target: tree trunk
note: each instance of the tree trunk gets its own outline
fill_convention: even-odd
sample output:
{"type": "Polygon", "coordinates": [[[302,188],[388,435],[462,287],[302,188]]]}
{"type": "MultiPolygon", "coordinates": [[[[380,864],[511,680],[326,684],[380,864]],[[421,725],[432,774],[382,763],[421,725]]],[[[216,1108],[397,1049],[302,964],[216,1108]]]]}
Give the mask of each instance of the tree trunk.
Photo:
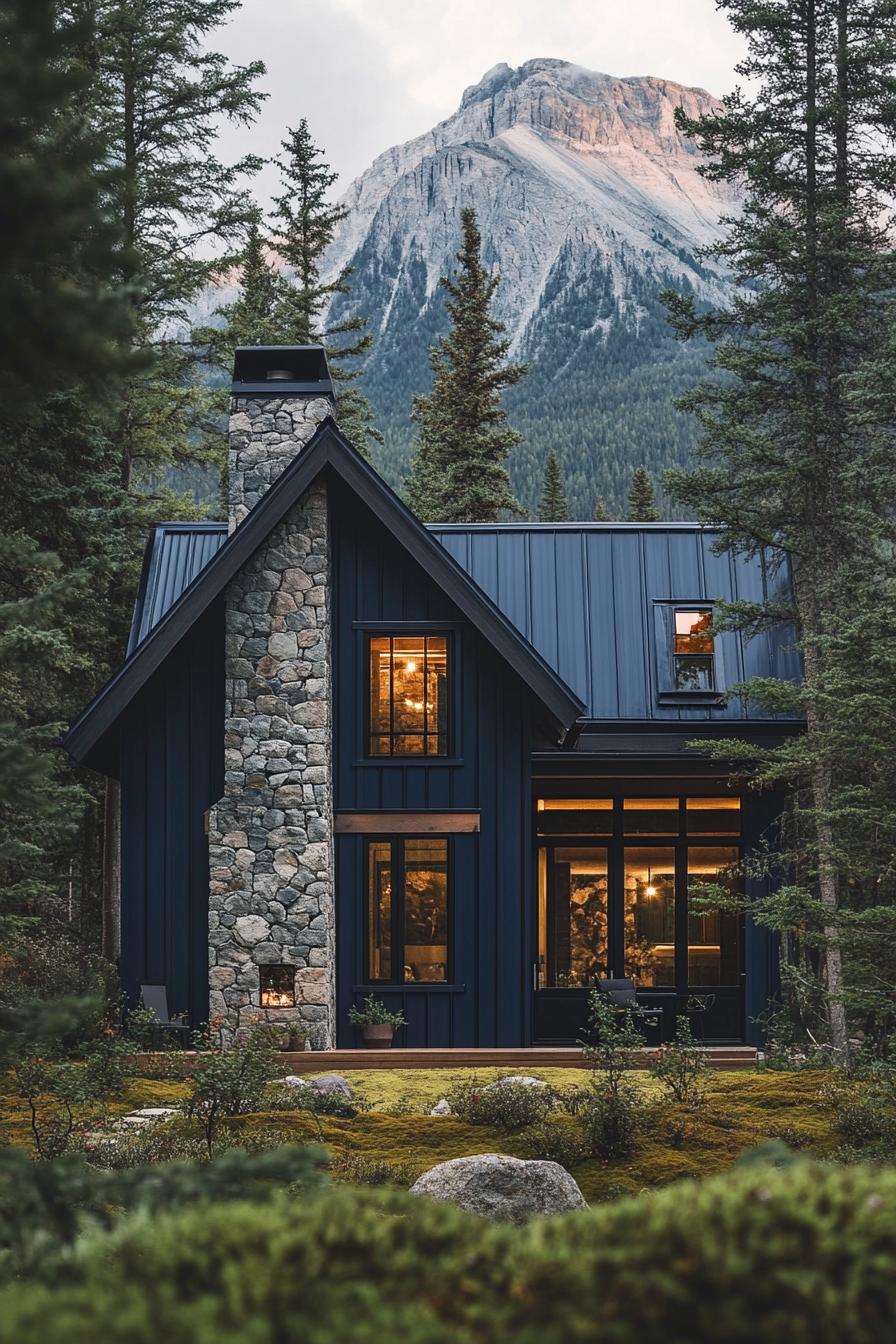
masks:
{"type": "MultiPolygon", "coordinates": [[[[826,1009],[832,1049],[837,1062],[845,1066],[850,1061],[846,1009],[843,1001],[844,979],[838,919],[839,887],[835,853],[835,837],[829,818],[832,796],[832,775],[829,765],[822,759],[816,759],[809,779],[817,854],[817,886],[819,899],[823,909],[823,929],[825,944],[826,1009]]],[[[819,686],[821,671],[821,658],[814,639],[822,633],[814,584],[801,565],[794,563],[794,584],[799,614],[806,689],[809,693],[806,711],[806,727],[809,741],[821,739],[823,730],[813,698],[813,690],[819,686]]]]}
{"type": "Polygon", "coordinates": [[[110,778],[106,782],[104,816],[102,892],[102,954],[109,962],[117,962],[120,955],[121,851],[120,786],[116,780],[110,778]]]}

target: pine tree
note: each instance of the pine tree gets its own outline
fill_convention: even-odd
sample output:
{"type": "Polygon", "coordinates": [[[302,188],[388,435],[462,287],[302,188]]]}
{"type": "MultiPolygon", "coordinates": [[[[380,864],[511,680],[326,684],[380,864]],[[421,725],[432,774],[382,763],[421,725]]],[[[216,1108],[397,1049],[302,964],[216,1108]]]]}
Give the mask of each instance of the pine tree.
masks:
{"type": "MultiPolygon", "coordinates": [[[[278,307],[283,299],[286,283],[270,258],[270,246],[257,221],[253,221],[248,233],[245,249],[240,257],[237,281],[239,294],[232,302],[217,309],[216,314],[223,322],[223,329],[210,328],[206,335],[207,342],[214,347],[211,359],[232,368],[232,357],[235,347],[251,345],[270,345],[279,343],[278,307]]],[[[194,340],[202,340],[202,335],[194,332],[194,340]]]]}
{"type": "Polygon", "coordinates": [[[545,522],[561,522],[569,520],[569,511],[558,461],[555,453],[551,449],[546,461],[543,490],[538,519],[545,522]]]}
{"type": "Polygon", "coordinates": [[[459,272],[453,279],[443,277],[440,283],[448,293],[447,309],[452,326],[430,355],[434,378],[431,394],[415,398],[412,414],[419,434],[407,492],[411,508],[425,521],[495,521],[503,510],[518,514],[521,509],[512,491],[505,462],[512,448],[522,440],[520,434],[508,426],[500,398],[502,390],[519,382],[526,371],[524,364],[502,364],[511,342],[503,336],[504,326],[489,313],[500,278],[488,272],[481,261],[481,239],[474,209],[467,207],[462,212],[462,245],[457,257],[459,272]]]}
{"type": "Polygon", "coordinates": [[[867,655],[892,668],[892,652],[865,647],[896,585],[892,524],[896,503],[892,450],[896,411],[896,259],[886,225],[896,178],[892,73],[896,60],[896,13],[886,0],[786,0],[758,6],[751,0],[721,0],[733,24],[747,40],[749,54],[738,69],[752,92],[736,91],[716,115],[680,125],[711,158],[704,175],[745,185],[745,208],[716,250],[743,288],[727,311],[700,313],[689,299],[669,295],[669,306],[680,336],[704,335],[715,343],[714,364],[724,375],[698,388],[684,404],[698,415],[704,434],[692,469],[670,474],[669,489],[722,531],[721,546],[736,553],[762,554],[771,576],[789,559],[794,577],[791,597],[773,583],[766,604],[742,604],[723,619],[751,631],[794,620],[806,670],[801,691],[772,681],[747,689],[768,708],[799,707],[807,715],[805,737],[765,756],[755,770],[764,783],[787,783],[792,791],[784,885],[758,914],[803,949],[787,972],[807,1012],[819,995],[806,968],[819,967],[831,1045],[841,1060],[848,1055],[848,1005],[868,1022],[875,993],[884,1017],[896,983],[892,970],[850,983],[850,957],[864,972],[892,936],[893,868],[870,843],[862,815],[871,776],[891,777],[896,725],[869,693],[845,629],[855,633],[867,655]],[[864,928],[865,957],[855,948],[864,928]]]}
{"type": "Polygon", "coordinates": [[[628,497],[628,505],[627,520],[634,522],[647,522],[658,521],[661,516],[657,507],[654,484],[647,470],[642,466],[638,466],[634,472],[628,497]]]}
{"type": "Polygon", "coordinates": [[[279,164],[282,184],[281,194],[275,198],[272,217],[278,250],[292,273],[292,283],[282,289],[273,317],[279,344],[323,343],[337,388],[337,414],[342,431],[361,452],[367,453],[371,441],[381,443],[383,438],[376,428],[371,407],[357,385],[361,358],[369,350],[372,340],[363,317],[355,316],[328,326],[325,315],[334,296],[349,294],[350,268],[327,282],[321,276],[321,258],[348,212],[346,207],[329,203],[328,196],[338,176],[323,159],[323,151],[314,144],[305,118],[296,129],[288,130],[279,164]]]}
{"type": "Polygon", "coordinates": [[[127,331],[128,315],[110,279],[122,260],[120,233],[112,216],[103,207],[103,192],[109,190],[111,179],[100,171],[105,144],[83,116],[83,105],[92,81],[78,59],[92,38],[89,23],[69,17],[57,0],[2,0],[0,7],[0,126],[4,151],[0,157],[0,342],[0,427],[12,434],[46,397],[76,379],[87,381],[96,393],[117,365],[116,345],[127,331]]]}
{"type": "Polygon", "coordinates": [[[599,522],[609,521],[609,514],[604,499],[602,495],[598,495],[595,500],[592,516],[592,521],[599,522]]]}
{"type": "Polygon", "coordinates": [[[123,231],[127,266],[123,275],[130,286],[142,372],[129,380],[117,424],[122,483],[139,485],[170,461],[214,461],[222,451],[213,402],[201,376],[201,354],[186,338],[194,299],[233,259],[256,212],[242,181],[262,165],[255,154],[226,165],[212,151],[221,120],[243,125],[251,123],[265,97],[255,87],[265,68],[259,61],[236,67],[208,47],[211,35],[239,6],[239,0],[83,0],[94,16],[95,36],[83,57],[95,76],[88,113],[107,145],[116,170],[110,197],[123,231]]]}
{"type": "MultiPolygon", "coordinates": [[[[68,769],[52,746],[67,717],[102,678],[110,646],[108,622],[125,553],[135,547],[143,520],[133,520],[120,490],[117,455],[104,432],[127,364],[131,306],[117,280],[122,269],[120,232],[111,211],[106,145],[84,116],[94,90],[82,56],[94,40],[89,23],[52,0],[0,0],[0,125],[7,154],[0,163],[4,229],[0,268],[0,322],[9,325],[0,380],[0,469],[5,484],[0,501],[0,916],[7,959],[54,941],[60,987],[65,959],[58,898],[70,874],[84,892],[91,886],[80,858],[69,869],[75,838],[92,803],[88,782],[68,769]],[[24,923],[31,931],[22,942],[14,934],[24,923]]],[[[88,911],[91,901],[78,899],[73,908],[88,911]]]]}

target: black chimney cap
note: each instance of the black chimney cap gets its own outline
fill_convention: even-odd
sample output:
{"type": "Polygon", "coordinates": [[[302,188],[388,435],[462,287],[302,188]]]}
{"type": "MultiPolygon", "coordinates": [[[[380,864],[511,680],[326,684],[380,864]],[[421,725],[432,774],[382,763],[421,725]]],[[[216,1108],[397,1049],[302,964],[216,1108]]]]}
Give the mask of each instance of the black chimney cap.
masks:
{"type": "Polygon", "coordinates": [[[324,349],[319,345],[300,346],[260,346],[240,347],[235,351],[232,390],[234,396],[265,394],[272,397],[294,394],[333,395],[333,384],[324,349]]]}

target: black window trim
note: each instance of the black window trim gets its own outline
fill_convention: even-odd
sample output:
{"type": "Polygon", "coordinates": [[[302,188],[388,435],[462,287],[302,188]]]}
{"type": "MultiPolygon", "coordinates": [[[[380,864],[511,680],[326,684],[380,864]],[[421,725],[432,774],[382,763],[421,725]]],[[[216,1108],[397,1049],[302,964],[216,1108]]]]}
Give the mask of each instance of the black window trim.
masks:
{"type": "Polygon", "coordinates": [[[362,946],[363,967],[362,984],[375,987],[402,990],[442,990],[453,985],[454,955],[453,904],[452,896],[453,854],[452,834],[419,833],[398,835],[369,833],[363,837],[362,946]],[[405,959],[404,919],[405,911],[405,845],[408,840],[444,840],[446,847],[446,929],[447,939],[445,981],[406,981],[404,977],[405,959]],[[372,979],[369,959],[370,945],[370,845],[379,843],[389,845],[393,887],[391,926],[393,976],[388,979],[372,979]]]}
{"type": "Polygon", "coordinates": [[[708,612],[712,620],[713,608],[711,604],[697,605],[676,603],[672,609],[673,624],[672,633],[672,680],[676,681],[677,667],[680,660],[690,661],[699,658],[709,658],[711,665],[711,683],[710,687],[691,688],[674,685],[673,689],[676,694],[689,694],[695,691],[700,694],[718,694],[717,685],[717,653],[715,636],[710,636],[712,643],[712,653],[678,653],[676,645],[678,635],[676,624],[677,614],[682,613],[698,614],[708,612]]]}
{"type": "MultiPolygon", "coordinates": [[[[453,755],[454,742],[456,666],[456,623],[408,622],[353,623],[362,633],[363,674],[361,681],[364,697],[364,706],[362,718],[364,737],[362,756],[363,763],[377,765],[392,763],[408,764],[433,763],[443,764],[456,762],[453,755]],[[446,639],[445,752],[402,753],[391,750],[388,754],[376,755],[371,751],[373,734],[371,716],[371,639],[376,638],[407,638],[416,635],[425,639],[442,636],[446,639]]],[[[390,713],[389,742],[391,749],[394,742],[394,697],[390,673],[390,713]]],[[[424,749],[428,743],[424,719],[424,749]]],[[[428,735],[438,738],[438,732],[428,735]]]]}
{"type": "Polygon", "coordinates": [[[676,611],[714,612],[716,603],[707,599],[666,598],[652,600],[653,613],[654,665],[657,680],[656,699],[659,705],[687,704],[692,705],[719,705],[723,700],[725,684],[724,669],[718,637],[714,636],[713,663],[713,689],[684,689],[674,687],[674,661],[676,656],[686,657],[695,655],[676,655],[674,651],[675,627],[675,615],[676,611]],[[667,629],[661,617],[663,613],[669,613],[671,620],[667,629]]]}

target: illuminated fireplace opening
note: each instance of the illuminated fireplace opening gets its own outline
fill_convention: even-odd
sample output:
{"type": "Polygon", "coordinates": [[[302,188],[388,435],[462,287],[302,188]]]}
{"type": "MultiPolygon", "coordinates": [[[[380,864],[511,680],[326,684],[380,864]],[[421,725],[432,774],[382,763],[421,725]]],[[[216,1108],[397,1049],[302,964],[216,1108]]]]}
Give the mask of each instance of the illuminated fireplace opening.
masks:
{"type": "Polygon", "coordinates": [[[260,1003],[262,1008],[274,1009],[296,1007],[295,977],[295,970],[294,966],[278,965],[262,965],[260,969],[260,1003]]]}

